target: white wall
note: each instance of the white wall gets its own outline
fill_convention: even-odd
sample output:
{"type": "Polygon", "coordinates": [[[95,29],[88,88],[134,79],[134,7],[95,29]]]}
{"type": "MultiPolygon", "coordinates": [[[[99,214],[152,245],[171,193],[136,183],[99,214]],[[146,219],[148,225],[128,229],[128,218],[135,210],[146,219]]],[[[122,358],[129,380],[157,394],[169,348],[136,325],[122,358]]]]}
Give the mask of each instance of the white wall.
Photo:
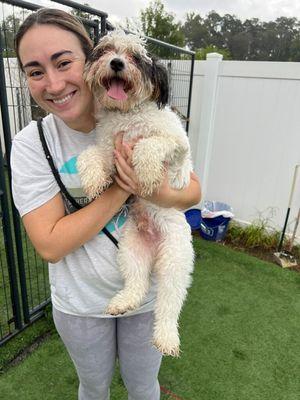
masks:
{"type": "MultiPolygon", "coordinates": [[[[271,218],[270,224],[278,228],[282,227],[287,207],[295,164],[300,163],[300,71],[298,63],[280,62],[249,62],[223,61],[216,55],[209,55],[209,60],[196,62],[192,107],[190,136],[195,169],[201,178],[205,200],[218,200],[228,203],[233,207],[237,219],[250,222],[260,217],[271,218]]],[[[290,229],[293,228],[294,219],[300,205],[300,176],[297,181],[290,221],[290,229]]]]}

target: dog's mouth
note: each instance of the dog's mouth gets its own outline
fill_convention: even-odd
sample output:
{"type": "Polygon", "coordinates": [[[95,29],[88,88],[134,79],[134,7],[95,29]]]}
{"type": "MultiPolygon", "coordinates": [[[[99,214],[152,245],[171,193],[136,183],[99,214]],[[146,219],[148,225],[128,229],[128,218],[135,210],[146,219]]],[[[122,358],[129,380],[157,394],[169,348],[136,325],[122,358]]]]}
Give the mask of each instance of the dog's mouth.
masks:
{"type": "Polygon", "coordinates": [[[115,100],[126,100],[128,97],[127,93],[131,88],[131,87],[130,83],[125,80],[118,77],[114,77],[110,79],[106,79],[102,82],[107,91],[107,95],[111,98],[115,100]]]}

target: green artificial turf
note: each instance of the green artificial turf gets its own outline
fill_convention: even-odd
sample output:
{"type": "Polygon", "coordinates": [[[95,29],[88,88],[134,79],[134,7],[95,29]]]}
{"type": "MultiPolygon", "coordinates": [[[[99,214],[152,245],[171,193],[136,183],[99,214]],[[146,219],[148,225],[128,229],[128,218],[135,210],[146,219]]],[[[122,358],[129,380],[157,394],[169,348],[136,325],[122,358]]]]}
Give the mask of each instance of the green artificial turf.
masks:
{"type": "MultiPolygon", "coordinates": [[[[300,274],[257,259],[217,244],[195,239],[196,261],[193,283],[180,320],[182,344],[182,354],[179,359],[165,358],[160,371],[160,383],[169,394],[162,394],[161,399],[206,400],[298,400],[300,395],[300,337],[299,333],[300,321],[300,298],[299,294],[300,274]]],[[[8,400],[19,398],[23,400],[76,400],[77,380],[74,369],[58,336],[54,334],[23,362],[11,368],[0,377],[0,388],[1,398],[8,400]]],[[[113,382],[111,392],[111,400],[123,400],[128,399],[117,369],[113,382]]]]}

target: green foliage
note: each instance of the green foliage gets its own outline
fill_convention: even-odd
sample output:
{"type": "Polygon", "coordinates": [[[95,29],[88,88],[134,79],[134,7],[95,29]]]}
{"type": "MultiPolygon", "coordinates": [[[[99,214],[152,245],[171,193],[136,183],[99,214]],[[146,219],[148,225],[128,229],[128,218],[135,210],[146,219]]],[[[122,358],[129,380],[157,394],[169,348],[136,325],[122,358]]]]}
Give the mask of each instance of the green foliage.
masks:
{"type": "Polygon", "coordinates": [[[267,220],[259,220],[247,226],[242,226],[236,223],[232,222],[229,227],[226,237],[226,241],[234,245],[241,246],[247,249],[259,249],[267,251],[275,250],[279,242],[280,236],[280,232],[272,230],[268,227],[268,223],[267,220]]]}
{"type": "Polygon", "coordinates": [[[186,15],[186,20],[182,27],[182,29],[186,39],[186,43],[190,48],[195,49],[199,49],[204,48],[211,44],[210,42],[209,35],[207,28],[205,25],[205,21],[200,15],[195,13],[196,12],[191,12],[186,15]]]}
{"type": "Polygon", "coordinates": [[[155,0],[145,9],[140,12],[141,27],[145,35],[183,48],[185,41],[184,34],[183,34],[180,23],[175,22],[175,17],[171,14],[166,11],[163,4],[160,0],[155,0]]]}
{"type": "Polygon", "coordinates": [[[273,21],[267,22],[261,21],[256,18],[248,19],[243,22],[234,15],[226,14],[222,16],[212,10],[205,18],[195,13],[187,14],[183,27],[187,45],[193,50],[200,49],[204,49],[210,46],[214,46],[220,49],[226,49],[234,60],[299,61],[300,57],[300,22],[295,18],[280,17],[273,21]]]}
{"type": "Polygon", "coordinates": [[[10,57],[15,56],[14,45],[14,41],[15,35],[21,23],[22,22],[20,18],[19,18],[14,15],[8,15],[2,22],[0,26],[1,44],[2,44],[3,52],[3,56],[6,57],[10,57]]]}

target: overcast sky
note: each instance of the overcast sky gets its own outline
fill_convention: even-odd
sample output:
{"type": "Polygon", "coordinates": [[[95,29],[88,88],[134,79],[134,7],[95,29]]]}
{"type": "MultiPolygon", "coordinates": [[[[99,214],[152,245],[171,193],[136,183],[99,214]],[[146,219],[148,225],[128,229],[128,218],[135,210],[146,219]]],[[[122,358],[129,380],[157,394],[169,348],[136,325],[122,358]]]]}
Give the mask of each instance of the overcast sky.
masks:
{"type": "MultiPolygon", "coordinates": [[[[247,18],[257,17],[262,20],[268,21],[273,20],[280,16],[296,17],[300,19],[300,0],[163,0],[166,10],[175,14],[179,19],[183,19],[187,12],[194,11],[204,16],[213,9],[222,15],[227,13],[234,14],[238,17],[243,20],[247,18]]],[[[121,1],[115,0],[90,0],[88,3],[99,9],[99,7],[110,15],[112,19],[118,18],[124,21],[126,17],[137,17],[140,10],[150,4],[150,0],[125,0],[121,1]]]]}
{"type": "MultiPolygon", "coordinates": [[[[265,21],[274,20],[278,17],[283,16],[300,18],[300,0],[163,0],[166,10],[176,15],[177,19],[183,20],[186,13],[193,11],[201,15],[205,16],[209,11],[214,10],[221,15],[228,13],[233,14],[242,20],[255,17],[265,21]]],[[[150,4],[150,0],[83,0],[81,1],[75,0],[81,4],[86,3],[93,7],[109,13],[109,20],[115,23],[116,21],[125,22],[126,17],[133,18],[137,18],[140,10],[145,8],[150,4]]],[[[30,0],[34,3],[41,4],[53,7],[56,3],[45,0],[30,0]]]]}

